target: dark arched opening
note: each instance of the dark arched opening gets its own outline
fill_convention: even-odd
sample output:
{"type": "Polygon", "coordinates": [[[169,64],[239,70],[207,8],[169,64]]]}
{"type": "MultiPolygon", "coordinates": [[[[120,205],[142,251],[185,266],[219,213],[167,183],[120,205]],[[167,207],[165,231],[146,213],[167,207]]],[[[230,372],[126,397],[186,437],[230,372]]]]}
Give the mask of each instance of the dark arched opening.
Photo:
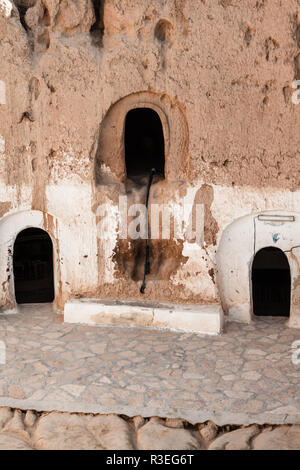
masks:
{"type": "Polygon", "coordinates": [[[53,248],[51,239],[47,232],[37,228],[29,228],[20,232],[17,237],[14,245],[13,262],[15,289],[16,302],[20,304],[23,303],[33,303],[52,302],[54,298],[53,253],[53,248]]]}
{"type": "Polygon", "coordinates": [[[130,178],[142,177],[149,174],[153,167],[164,178],[165,165],[164,135],[161,120],[157,112],[150,108],[138,108],[130,110],[127,114],[125,122],[125,132],[124,136],[125,146],[125,160],[127,177],[130,178]]]}
{"type": "Polygon", "coordinates": [[[271,247],[260,249],[255,256],[252,267],[252,287],[253,309],[253,313],[258,316],[275,316],[288,317],[290,313],[291,279],[290,268],[288,260],[283,251],[277,248],[271,247]]]}

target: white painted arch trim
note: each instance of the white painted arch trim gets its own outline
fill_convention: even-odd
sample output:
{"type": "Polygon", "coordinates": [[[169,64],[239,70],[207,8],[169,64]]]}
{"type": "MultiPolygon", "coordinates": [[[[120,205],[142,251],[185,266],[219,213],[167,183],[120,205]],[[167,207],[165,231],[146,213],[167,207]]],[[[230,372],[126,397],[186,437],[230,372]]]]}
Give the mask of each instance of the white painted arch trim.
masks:
{"type": "Polygon", "coordinates": [[[218,248],[216,257],[217,267],[217,281],[223,310],[228,319],[249,323],[253,319],[251,274],[253,260],[257,252],[263,248],[272,246],[280,249],[286,254],[291,270],[291,310],[288,322],[290,326],[300,328],[300,213],[283,211],[276,209],[247,215],[236,220],[226,227],[222,235],[218,248]],[[258,215],[293,216],[294,220],[278,221],[259,220],[258,215]]]}
{"type": "Polygon", "coordinates": [[[20,232],[27,228],[39,228],[47,232],[52,241],[53,247],[54,290],[55,294],[54,306],[57,307],[56,302],[59,296],[60,277],[59,264],[59,249],[57,241],[58,237],[54,237],[53,230],[49,230],[49,221],[51,220],[51,227],[57,227],[57,219],[53,216],[49,214],[34,210],[24,210],[4,216],[0,221],[0,284],[2,287],[0,295],[0,312],[4,313],[11,312],[18,312],[18,306],[15,299],[14,277],[13,268],[13,252],[15,240],[20,232]]]}

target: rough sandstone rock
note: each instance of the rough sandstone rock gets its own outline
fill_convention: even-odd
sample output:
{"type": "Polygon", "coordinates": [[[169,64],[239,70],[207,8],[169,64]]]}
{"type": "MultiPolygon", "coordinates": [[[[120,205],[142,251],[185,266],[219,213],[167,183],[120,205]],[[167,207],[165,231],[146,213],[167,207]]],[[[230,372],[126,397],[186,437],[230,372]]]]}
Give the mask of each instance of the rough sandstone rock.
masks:
{"type": "Polygon", "coordinates": [[[85,416],[70,414],[65,414],[55,412],[42,416],[33,435],[33,440],[36,448],[42,450],[88,450],[103,449],[97,442],[94,436],[87,430],[86,425],[87,420],[85,416]]]}
{"type": "Polygon", "coordinates": [[[26,413],[24,420],[25,427],[32,428],[36,422],[37,418],[36,414],[31,410],[28,410],[26,413]]]}
{"type": "Polygon", "coordinates": [[[131,435],[132,431],[129,425],[126,421],[119,417],[114,415],[101,415],[93,416],[52,412],[52,413],[42,416],[38,423],[35,431],[33,437],[34,444],[37,449],[56,449],[61,450],[74,449],[87,449],[91,450],[96,449],[108,449],[129,450],[133,449],[132,439],[131,435]]]}
{"type": "Polygon", "coordinates": [[[259,431],[258,425],[254,425],[249,427],[235,430],[236,431],[229,432],[222,435],[212,442],[209,447],[209,450],[250,450],[250,441],[259,431]]]}
{"type": "Polygon", "coordinates": [[[98,443],[105,449],[131,450],[134,449],[133,439],[134,429],[130,424],[120,417],[115,415],[97,415],[89,418],[87,422],[87,428],[95,437],[98,443]]]}
{"type": "Polygon", "coordinates": [[[70,36],[76,33],[86,33],[90,31],[91,27],[95,21],[94,9],[91,0],[37,0],[34,5],[28,3],[23,22],[26,26],[29,40],[35,53],[41,53],[46,51],[50,47],[51,35],[52,32],[58,32],[64,35],[70,36]]]}
{"type": "Polygon", "coordinates": [[[208,422],[208,423],[204,425],[200,425],[198,429],[201,436],[205,441],[212,441],[217,435],[218,431],[218,427],[212,422],[208,422]]]}
{"type": "Polygon", "coordinates": [[[133,423],[136,431],[141,427],[144,425],[145,421],[145,419],[141,416],[135,416],[133,419],[133,423]]]}
{"type": "Polygon", "coordinates": [[[0,410],[0,431],[4,427],[7,422],[11,419],[13,415],[13,411],[8,407],[1,407],[0,410]]]}
{"type": "Polygon", "coordinates": [[[81,0],[77,1],[73,0],[38,0],[35,5],[28,9],[26,13],[25,20],[28,27],[32,30],[48,27],[53,30],[63,32],[67,34],[72,34],[80,32],[88,32],[95,21],[95,16],[93,6],[91,0],[81,0]]]}
{"type": "Polygon", "coordinates": [[[25,440],[29,442],[30,438],[29,434],[25,428],[23,420],[23,415],[21,411],[19,410],[15,410],[13,415],[11,419],[7,422],[3,428],[3,433],[12,434],[25,440]]]}
{"type": "Polygon", "coordinates": [[[214,422],[201,423],[184,430],[185,421],[178,419],[164,419],[157,417],[153,417],[148,421],[140,415],[127,420],[115,415],[93,415],[75,414],[55,412],[38,414],[34,411],[13,410],[7,407],[0,407],[0,450],[24,450],[37,449],[62,450],[83,449],[130,450],[138,448],[144,450],[194,450],[207,448],[211,450],[300,450],[300,425],[292,425],[266,426],[262,428],[256,425],[248,427],[242,427],[233,431],[226,430],[208,445],[220,430],[214,422]]]}
{"type": "Polygon", "coordinates": [[[177,418],[167,418],[165,421],[165,426],[172,428],[184,428],[184,420],[177,418]]]}
{"type": "Polygon", "coordinates": [[[183,429],[173,429],[165,426],[163,421],[156,418],[152,419],[137,432],[137,441],[138,449],[145,450],[197,450],[202,448],[201,442],[187,430],[183,429]]]}
{"type": "Polygon", "coordinates": [[[32,448],[28,443],[21,439],[7,434],[0,434],[0,450],[32,450],[32,448]]]}
{"type": "Polygon", "coordinates": [[[300,425],[285,426],[280,426],[272,430],[265,430],[259,435],[253,439],[253,450],[300,450],[300,425]]]}
{"type": "Polygon", "coordinates": [[[61,0],[58,14],[56,20],[55,30],[63,31],[69,34],[72,34],[80,32],[89,32],[92,25],[95,21],[95,17],[93,5],[91,0],[69,1],[71,0],[61,0]]]}

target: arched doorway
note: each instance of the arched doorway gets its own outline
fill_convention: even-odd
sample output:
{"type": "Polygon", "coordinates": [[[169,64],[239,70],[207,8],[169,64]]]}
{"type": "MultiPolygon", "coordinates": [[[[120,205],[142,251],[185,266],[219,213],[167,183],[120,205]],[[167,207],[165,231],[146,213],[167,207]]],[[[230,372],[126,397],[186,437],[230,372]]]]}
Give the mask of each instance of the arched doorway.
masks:
{"type": "Polygon", "coordinates": [[[284,252],[278,248],[272,247],[267,247],[258,251],[254,258],[252,266],[252,291],[253,313],[257,316],[270,316],[289,317],[290,313],[291,281],[291,276],[289,262],[284,252]]]}
{"type": "Polygon", "coordinates": [[[152,168],[155,168],[157,173],[163,177],[165,173],[165,161],[164,138],[162,124],[159,116],[157,112],[150,108],[136,108],[129,111],[126,116],[124,137],[125,147],[125,160],[127,177],[135,179],[140,178],[144,176],[148,176],[152,168]]]}
{"type": "Polygon", "coordinates": [[[14,244],[13,259],[13,263],[15,290],[16,301],[18,304],[27,303],[33,303],[52,302],[54,298],[53,252],[53,245],[50,237],[44,230],[37,228],[27,228],[19,233],[14,244]]]}

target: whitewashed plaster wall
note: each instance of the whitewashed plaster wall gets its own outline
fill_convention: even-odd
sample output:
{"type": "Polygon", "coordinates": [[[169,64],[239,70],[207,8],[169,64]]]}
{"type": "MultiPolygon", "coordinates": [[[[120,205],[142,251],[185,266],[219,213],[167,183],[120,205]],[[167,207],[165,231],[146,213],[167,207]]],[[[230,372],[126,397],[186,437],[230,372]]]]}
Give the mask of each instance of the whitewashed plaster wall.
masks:
{"type": "Polygon", "coordinates": [[[224,310],[231,320],[250,322],[253,317],[251,286],[251,278],[252,264],[256,253],[264,247],[275,247],[281,249],[286,255],[290,265],[291,275],[291,308],[289,324],[294,327],[300,327],[299,283],[300,269],[299,258],[300,252],[299,248],[300,242],[300,213],[275,209],[269,211],[248,215],[236,220],[224,230],[219,244],[216,258],[217,266],[217,277],[221,301],[224,310]],[[279,221],[270,221],[273,215],[278,216],[279,221]],[[266,216],[270,220],[259,220],[260,215],[266,216]],[[288,221],[288,217],[293,218],[288,221]]]}
{"type": "MultiPolygon", "coordinates": [[[[249,322],[252,317],[251,288],[251,268],[253,257],[258,250],[266,246],[276,246],[286,253],[291,267],[292,285],[291,317],[289,322],[294,326],[300,326],[299,318],[300,294],[298,286],[300,253],[300,215],[296,210],[300,205],[300,192],[290,193],[270,190],[256,191],[252,188],[236,188],[214,187],[215,197],[211,208],[219,226],[217,246],[203,246],[185,241],[183,254],[189,259],[169,281],[174,286],[184,283],[188,292],[200,294],[214,302],[221,300],[225,312],[231,318],[249,322]],[[272,224],[258,221],[257,217],[260,212],[283,215],[293,214],[296,221],[272,224]],[[212,267],[217,271],[218,283],[215,285],[207,271],[212,267]]],[[[113,260],[114,248],[118,233],[118,207],[111,203],[110,218],[112,237],[108,240],[102,239],[101,245],[105,253],[105,277],[99,276],[97,239],[99,235],[95,215],[91,210],[92,194],[90,185],[64,181],[64,184],[48,185],[46,191],[49,214],[30,210],[30,188],[23,188],[21,199],[13,197],[15,188],[0,184],[0,200],[12,200],[13,208],[0,220],[0,284],[2,288],[0,299],[2,310],[15,308],[14,285],[12,266],[13,243],[18,233],[29,226],[42,228],[48,232],[53,241],[54,253],[56,307],[62,309],[65,301],[84,292],[92,291],[102,284],[109,282],[113,284],[118,281],[113,260]]],[[[184,202],[192,207],[193,200],[196,190],[201,187],[203,182],[199,182],[194,186],[189,185],[184,202]]],[[[174,203],[180,203],[179,195],[174,195],[174,203]]]]}

